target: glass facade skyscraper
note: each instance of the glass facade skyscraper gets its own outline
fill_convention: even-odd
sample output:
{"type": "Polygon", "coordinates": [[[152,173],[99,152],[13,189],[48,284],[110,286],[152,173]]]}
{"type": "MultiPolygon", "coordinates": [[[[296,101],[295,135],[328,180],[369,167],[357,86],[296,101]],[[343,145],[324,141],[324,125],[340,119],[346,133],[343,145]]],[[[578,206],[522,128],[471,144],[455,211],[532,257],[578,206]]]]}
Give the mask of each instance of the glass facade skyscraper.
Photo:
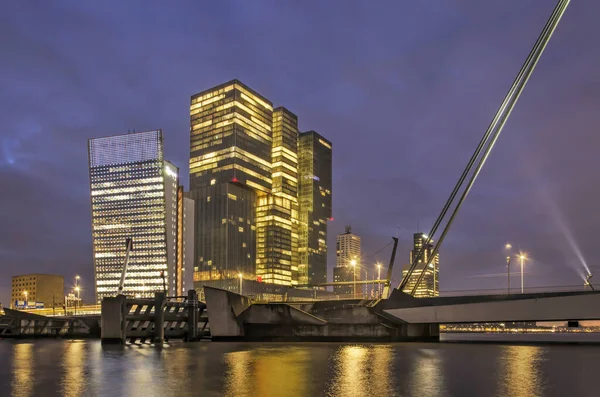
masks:
{"type": "MultiPolygon", "coordinates": [[[[182,289],[185,281],[177,276],[183,277],[184,269],[190,262],[180,262],[181,271],[177,272],[178,252],[178,190],[179,186],[178,168],[163,159],[163,135],[161,130],[156,130],[108,137],[89,139],[88,145],[95,282],[96,299],[99,303],[104,297],[116,295],[124,264],[127,237],[134,241],[124,285],[124,295],[151,297],[154,292],[163,290],[163,277],[168,294],[179,295],[178,284],[182,289]]],[[[191,280],[186,284],[191,288],[191,280]]]]}
{"type": "MultiPolygon", "coordinates": [[[[190,191],[187,197],[194,198],[196,214],[195,273],[194,280],[198,283],[242,277],[286,286],[299,284],[300,253],[299,156],[298,121],[296,115],[282,107],[274,108],[270,101],[239,81],[233,80],[192,96],[190,107],[191,138],[190,159],[190,191]]],[[[308,266],[305,266],[304,285],[308,285],[308,266]]],[[[323,257],[323,279],[326,279],[326,261],[323,257]]],[[[331,170],[329,170],[329,195],[331,195],[331,170]]],[[[326,206],[331,213],[331,200],[326,206]]],[[[313,172],[315,167],[307,167],[313,172]]],[[[321,245],[325,246],[325,236],[321,245]]],[[[331,156],[329,151],[329,168],[331,156]]]]}
{"type": "Polygon", "coordinates": [[[332,219],[332,143],[314,131],[299,133],[298,153],[299,157],[299,264],[298,269],[300,286],[312,286],[327,282],[327,222],[332,219]]]}
{"type": "Polygon", "coordinates": [[[264,197],[272,192],[272,128],[273,108],[270,102],[236,79],[192,96],[190,108],[191,135],[190,160],[190,197],[196,201],[196,238],[195,281],[224,279],[236,277],[241,273],[245,278],[254,278],[256,274],[257,247],[256,240],[256,214],[257,196],[264,197]]]}
{"type": "MultiPolygon", "coordinates": [[[[430,264],[426,270],[424,268],[432,253],[434,240],[430,240],[430,243],[426,246],[422,256],[419,261],[417,266],[412,273],[404,290],[407,293],[411,293],[416,283],[423,272],[425,273],[415,293],[414,297],[434,297],[439,296],[439,253],[432,259],[430,264]]],[[[415,233],[413,236],[413,248],[410,253],[410,262],[403,268],[403,277],[408,276],[408,270],[413,262],[413,258],[415,258],[424,245],[427,239],[426,235],[422,233],[415,233]]]]}
{"type": "Polygon", "coordinates": [[[257,248],[256,273],[264,282],[285,285],[297,285],[298,257],[298,169],[297,142],[298,138],[297,117],[287,109],[280,107],[274,110],[273,115],[272,179],[273,185],[271,194],[264,194],[260,193],[257,202],[257,248]]]}

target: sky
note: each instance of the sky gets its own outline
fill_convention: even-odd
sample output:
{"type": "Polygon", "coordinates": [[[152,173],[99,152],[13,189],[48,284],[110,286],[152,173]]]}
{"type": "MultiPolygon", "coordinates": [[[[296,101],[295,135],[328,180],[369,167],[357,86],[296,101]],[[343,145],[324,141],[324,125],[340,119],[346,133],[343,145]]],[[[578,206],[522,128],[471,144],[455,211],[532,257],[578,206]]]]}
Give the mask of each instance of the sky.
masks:
{"type": "MultiPolygon", "coordinates": [[[[189,99],[193,94],[235,78],[298,115],[301,130],[316,130],[333,142],[333,221],[328,225],[329,276],[335,263],[335,236],[348,225],[363,238],[363,265],[389,260],[389,248],[373,256],[396,235],[401,239],[393,279],[399,283],[401,266],[407,262],[413,232],[429,230],[554,7],[555,0],[510,0],[493,2],[476,0],[384,1],[184,1],[55,1],[50,2],[4,1],[0,15],[0,187],[0,302],[8,305],[12,275],[37,272],[63,274],[68,286],[76,273],[81,275],[85,299],[93,298],[93,275],[87,145],[88,138],[161,128],[165,137],[165,157],[180,167],[182,179],[187,186],[189,153],[189,99]]],[[[440,289],[449,292],[506,288],[505,242],[530,253],[525,268],[525,285],[532,287],[582,285],[584,261],[593,273],[600,257],[598,240],[600,177],[596,153],[600,145],[600,52],[597,25],[600,1],[581,0],[572,2],[440,251],[440,289]]],[[[519,276],[515,275],[512,286],[519,286],[519,276]]]]}

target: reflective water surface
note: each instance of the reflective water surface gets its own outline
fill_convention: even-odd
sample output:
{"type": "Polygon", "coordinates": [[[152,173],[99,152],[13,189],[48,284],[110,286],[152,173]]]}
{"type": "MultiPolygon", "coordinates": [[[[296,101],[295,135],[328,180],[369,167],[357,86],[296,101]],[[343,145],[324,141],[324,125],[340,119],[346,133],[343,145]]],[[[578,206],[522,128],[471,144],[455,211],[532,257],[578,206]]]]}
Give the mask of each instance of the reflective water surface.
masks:
{"type": "Polygon", "coordinates": [[[150,346],[102,347],[98,341],[72,341],[54,340],[20,341],[2,340],[0,344],[0,396],[297,396],[596,396],[600,395],[596,379],[600,361],[600,345],[551,345],[537,346],[481,344],[396,344],[272,343],[268,344],[246,343],[173,343],[160,349],[150,346]]]}

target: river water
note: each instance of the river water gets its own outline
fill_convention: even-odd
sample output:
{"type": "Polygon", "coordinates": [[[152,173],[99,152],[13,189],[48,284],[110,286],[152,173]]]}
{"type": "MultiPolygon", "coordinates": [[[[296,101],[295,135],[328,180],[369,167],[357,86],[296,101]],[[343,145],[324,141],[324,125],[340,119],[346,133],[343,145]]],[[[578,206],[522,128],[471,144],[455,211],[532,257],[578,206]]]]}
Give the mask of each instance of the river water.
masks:
{"type": "Polygon", "coordinates": [[[0,396],[237,396],[507,396],[516,397],[547,396],[600,396],[597,374],[600,367],[600,345],[527,345],[432,343],[357,344],[323,343],[234,343],[224,342],[172,343],[160,348],[149,346],[104,347],[96,340],[79,341],[51,340],[22,341],[4,340],[0,342],[0,396]]]}

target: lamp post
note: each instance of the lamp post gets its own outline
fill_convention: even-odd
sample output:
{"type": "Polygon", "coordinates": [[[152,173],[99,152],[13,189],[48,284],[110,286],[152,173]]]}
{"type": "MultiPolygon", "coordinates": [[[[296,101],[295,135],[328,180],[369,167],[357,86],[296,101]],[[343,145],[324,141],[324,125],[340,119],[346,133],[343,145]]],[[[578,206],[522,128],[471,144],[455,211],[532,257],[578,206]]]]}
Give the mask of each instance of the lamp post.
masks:
{"type": "Polygon", "coordinates": [[[353,268],[353,296],[356,300],[356,265],[357,263],[355,259],[354,259],[350,262],[353,268]]]}
{"type": "Polygon", "coordinates": [[[28,304],[28,291],[23,291],[23,296],[24,294],[25,298],[24,308],[27,308],[28,304]]]}
{"type": "Polygon", "coordinates": [[[507,250],[507,255],[506,259],[507,263],[507,273],[508,275],[507,280],[507,294],[510,294],[510,269],[511,253],[512,245],[509,243],[508,242],[505,246],[506,252],[507,250]]]}
{"type": "Polygon", "coordinates": [[[239,273],[238,275],[240,283],[239,284],[239,294],[242,295],[242,277],[243,277],[242,273],[239,273]]]}
{"type": "Polygon", "coordinates": [[[77,315],[77,308],[79,304],[80,298],[80,288],[81,287],[77,286],[75,287],[75,291],[77,295],[77,299],[75,303],[75,315],[77,315]]]}
{"type": "Polygon", "coordinates": [[[521,292],[523,295],[524,291],[524,262],[527,258],[525,254],[521,252],[519,255],[520,262],[521,268],[521,292]]]}
{"type": "Polygon", "coordinates": [[[79,304],[80,296],[80,290],[79,283],[80,277],[81,276],[77,275],[75,277],[75,291],[77,292],[77,296],[78,302],[77,300],[77,305],[79,304]]]}
{"type": "Polygon", "coordinates": [[[381,297],[381,282],[380,284],[381,278],[381,264],[379,263],[377,263],[378,275],[378,294],[380,299],[381,297]]]}

